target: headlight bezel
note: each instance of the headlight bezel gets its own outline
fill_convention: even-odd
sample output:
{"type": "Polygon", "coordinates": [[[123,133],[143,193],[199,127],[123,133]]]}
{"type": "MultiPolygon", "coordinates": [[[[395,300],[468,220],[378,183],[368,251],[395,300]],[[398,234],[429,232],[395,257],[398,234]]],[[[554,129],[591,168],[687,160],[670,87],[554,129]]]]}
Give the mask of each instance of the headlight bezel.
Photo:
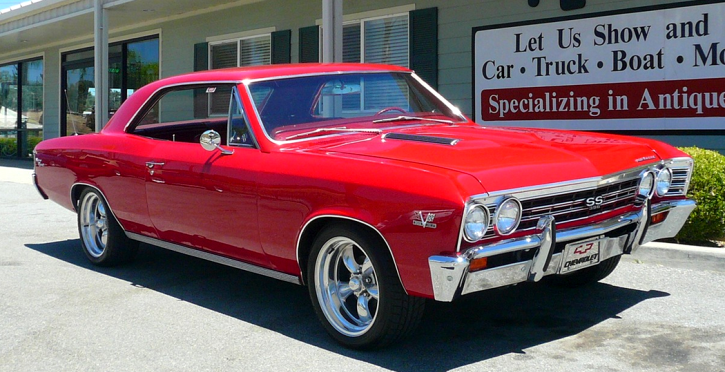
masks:
{"type": "Polygon", "coordinates": [[[463,220],[463,224],[462,229],[463,233],[463,237],[467,242],[472,243],[478,242],[484,238],[489,227],[490,219],[490,213],[487,207],[481,204],[473,203],[468,206],[465,213],[463,220]],[[476,236],[472,237],[469,233],[469,229],[467,228],[469,224],[469,218],[474,213],[479,210],[483,212],[483,228],[478,230],[481,230],[480,236],[476,236]]]}
{"type": "Polygon", "coordinates": [[[516,231],[521,221],[523,209],[522,205],[518,198],[514,197],[506,197],[497,207],[493,222],[495,231],[498,235],[505,236],[512,234],[516,231]],[[504,206],[510,202],[514,202],[517,206],[518,211],[515,219],[515,223],[510,226],[507,230],[502,230],[499,225],[500,225],[499,220],[501,218],[501,214],[504,210],[504,206]]]}
{"type": "Polygon", "coordinates": [[[653,196],[656,186],[656,175],[651,169],[647,169],[640,175],[640,179],[637,190],[637,196],[642,198],[649,199],[653,196]],[[649,190],[645,193],[642,192],[644,183],[649,182],[649,190]],[[647,181],[648,177],[651,180],[647,181]]]}

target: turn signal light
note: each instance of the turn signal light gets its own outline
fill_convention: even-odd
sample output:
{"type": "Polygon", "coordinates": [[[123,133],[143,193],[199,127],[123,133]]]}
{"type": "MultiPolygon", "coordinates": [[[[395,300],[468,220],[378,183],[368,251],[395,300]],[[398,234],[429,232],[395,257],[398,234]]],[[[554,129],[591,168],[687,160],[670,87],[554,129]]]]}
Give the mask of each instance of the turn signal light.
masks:
{"type": "Polygon", "coordinates": [[[666,218],[668,214],[668,212],[664,212],[662,213],[656,214],[651,217],[651,221],[650,224],[653,225],[663,222],[666,218]]]}
{"type": "Polygon", "coordinates": [[[487,261],[488,257],[482,257],[484,258],[480,258],[472,260],[469,264],[469,272],[479,271],[488,267],[488,263],[487,261]]]}

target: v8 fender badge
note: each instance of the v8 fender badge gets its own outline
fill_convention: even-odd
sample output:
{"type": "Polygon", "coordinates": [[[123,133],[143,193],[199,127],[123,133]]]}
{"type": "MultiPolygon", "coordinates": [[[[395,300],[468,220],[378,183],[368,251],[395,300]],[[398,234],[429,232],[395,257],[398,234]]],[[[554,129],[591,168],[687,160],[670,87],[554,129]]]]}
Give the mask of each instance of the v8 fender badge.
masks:
{"type": "Polygon", "coordinates": [[[430,228],[434,229],[437,228],[437,224],[433,223],[436,215],[433,213],[429,213],[425,214],[421,211],[415,211],[414,214],[413,225],[418,226],[425,228],[430,228]]]}

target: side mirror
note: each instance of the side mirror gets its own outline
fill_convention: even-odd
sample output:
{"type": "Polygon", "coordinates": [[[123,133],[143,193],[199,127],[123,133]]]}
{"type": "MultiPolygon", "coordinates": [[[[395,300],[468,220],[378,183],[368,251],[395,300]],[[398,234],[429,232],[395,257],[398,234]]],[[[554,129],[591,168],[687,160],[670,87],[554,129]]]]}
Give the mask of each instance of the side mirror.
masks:
{"type": "Polygon", "coordinates": [[[213,151],[217,148],[222,154],[227,155],[233,154],[235,152],[224,149],[220,146],[221,142],[221,137],[219,133],[213,130],[208,130],[201,134],[200,143],[203,148],[208,151],[213,151]]]}

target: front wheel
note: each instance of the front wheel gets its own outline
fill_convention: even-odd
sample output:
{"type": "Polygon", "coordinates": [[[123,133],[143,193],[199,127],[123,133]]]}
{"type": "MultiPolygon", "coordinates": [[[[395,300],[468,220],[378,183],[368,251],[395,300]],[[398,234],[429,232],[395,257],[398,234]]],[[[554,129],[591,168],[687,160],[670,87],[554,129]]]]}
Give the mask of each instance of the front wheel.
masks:
{"type": "Polygon", "coordinates": [[[377,239],[372,239],[363,230],[342,226],[337,226],[323,230],[316,239],[308,261],[308,288],[315,312],[327,331],[336,341],[349,348],[366,349],[385,346],[409,334],[417,325],[422,317],[425,299],[406,295],[397,275],[394,264],[388,252],[377,239]]]}
{"type": "Polygon", "coordinates": [[[132,260],[137,253],[139,243],[128,238],[118,222],[110,211],[106,202],[100,193],[88,187],[81,194],[78,211],[78,227],[82,245],[84,252],[91,263],[101,266],[112,266],[132,260]]]}

